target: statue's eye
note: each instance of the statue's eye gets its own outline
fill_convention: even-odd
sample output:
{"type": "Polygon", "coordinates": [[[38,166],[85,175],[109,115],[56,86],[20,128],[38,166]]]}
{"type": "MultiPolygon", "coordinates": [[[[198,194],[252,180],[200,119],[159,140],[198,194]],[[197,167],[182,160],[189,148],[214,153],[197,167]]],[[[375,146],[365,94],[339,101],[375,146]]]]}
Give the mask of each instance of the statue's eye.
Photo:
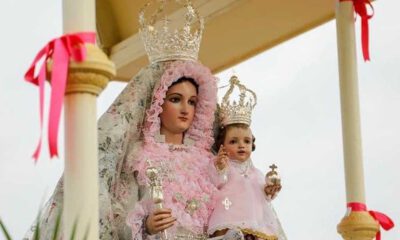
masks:
{"type": "Polygon", "coordinates": [[[196,100],[189,100],[189,104],[193,106],[196,106],[197,102],[196,100]]]}
{"type": "Polygon", "coordinates": [[[176,103],[180,101],[180,98],[178,97],[172,97],[168,100],[171,102],[176,103]]]}

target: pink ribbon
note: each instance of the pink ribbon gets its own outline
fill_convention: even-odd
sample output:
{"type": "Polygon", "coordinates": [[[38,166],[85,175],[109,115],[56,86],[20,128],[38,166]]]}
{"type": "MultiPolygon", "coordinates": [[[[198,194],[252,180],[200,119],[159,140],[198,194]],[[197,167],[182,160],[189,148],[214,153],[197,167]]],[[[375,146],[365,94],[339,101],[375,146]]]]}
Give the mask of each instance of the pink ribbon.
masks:
{"type": "MultiPolygon", "coordinates": [[[[382,213],[376,211],[368,210],[369,214],[377,221],[383,229],[387,231],[394,227],[394,222],[386,215],[382,213]]],[[[355,202],[351,202],[347,204],[348,209],[349,208],[353,211],[367,211],[367,208],[365,204],[363,203],[355,202]]],[[[381,238],[381,233],[379,230],[376,235],[376,240],[380,240],[381,238]]]]}
{"type": "Polygon", "coordinates": [[[374,13],[374,9],[370,1],[371,0],[339,0],[340,2],[347,1],[352,1],[353,3],[355,13],[358,14],[361,18],[361,26],[362,48],[364,61],[368,61],[370,60],[369,51],[369,25],[368,23],[369,19],[373,17],[374,13]],[[368,14],[367,7],[368,5],[372,10],[372,14],[368,14]]]}
{"type": "Polygon", "coordinates": [[[96,39],[96,34],[93,32],[80,32],[82,33],[67,34],[52,40],[42,48],[36,56],[29,69],[25,74],[25,80],[38,86],[39,86],[40,125],[40,129],[41,131],[38,144],[33,156],[36,162],[40,154],[42,141],[43,119],[44,97],[44,86],[46,78],[47,62],[50,58],[52,59],[51,80],[51,94],[48,129],[48,140],[50,155],[51,158],[55,156],[58,157],[58,146],[57,142],[58,136],[58,130],[60,118],[66,87],[69,62],[71,58],[77,62],[83,62],[86,58],[86,49],[84,45],[86,43],[90,43],[94,44],[96,39]],[[35,70],[38,64],[41,59],[45,59],[44,60],[40,68],[39,74],[35,77],[35,70]]]}

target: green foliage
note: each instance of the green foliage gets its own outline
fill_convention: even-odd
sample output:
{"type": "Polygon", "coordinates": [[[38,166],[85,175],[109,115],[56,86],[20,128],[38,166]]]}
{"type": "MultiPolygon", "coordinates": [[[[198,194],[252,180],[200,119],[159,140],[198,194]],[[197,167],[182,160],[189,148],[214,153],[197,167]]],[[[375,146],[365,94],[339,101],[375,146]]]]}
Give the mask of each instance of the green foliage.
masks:
{"type": "Polygon", "coordinates": [[[36,223],[34,235],[34,240],[39,240],[40,238],[40,219],[41,213],[39,210],[39,215],[38,213],[36,223]]]}
{"type": "Polygon", "coordinates": [[[0,226],[3,232],[3,233],[7,240],[12,240],[12,239],[7,230],[0,217],[0,226]]]}
{"type": "Polygon", "coordinates": [[[61,222],[61,218],[62,212],[60,211],[57,217],[56,221],[55,230],[54,228],[53,238],[51,239],[56,240],[57,240],[58,235],[60,227],[61,222]]]}
{"type": "MultiPolygon", "coordinates": [[[[52,240],[57,240],[59,236],[60,229],[61,223],[62,212],[60,211],[57,216],[53,234],[52,235],[52,240]]],[[[35,227],[34,236],[33,240],[40,240],[40,230],[41,232],[40,219],[41,213],[39,212],[36,223],[35,227]]],[[[2,231],[4,236],[6,237],[6,240],[12,240],[12,239],[7,229],[4,224],[0,217],[0,227],[2,231]]],[[[76,236],[77,227],[78,223],[78,218],[74,223],[70,240],[75,240],[76,236]]],[[[88,238],[90,226],[88,225],[85,231],[84,240],[87,240],[88,238]]]]}
{"type": "Polygon", "coordinates": [[[77,221],[75,221],[73,227],[72,233],[70,239],[70,240],[74,240],[75,238],[77,226],[77,221]]]}

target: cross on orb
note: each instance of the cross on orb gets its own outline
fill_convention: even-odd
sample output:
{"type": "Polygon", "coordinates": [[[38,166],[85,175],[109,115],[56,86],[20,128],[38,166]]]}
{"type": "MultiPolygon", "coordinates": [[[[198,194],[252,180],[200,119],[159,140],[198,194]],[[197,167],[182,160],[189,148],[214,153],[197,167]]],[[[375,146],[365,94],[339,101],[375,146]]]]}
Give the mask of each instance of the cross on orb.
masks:
{"type": "Polygon", "coordinates": [[[275,164],[273,164],[268,167],[271,169],[273,170],[271,171],[276,171],[274,170],[278,168],[275,164]]]}

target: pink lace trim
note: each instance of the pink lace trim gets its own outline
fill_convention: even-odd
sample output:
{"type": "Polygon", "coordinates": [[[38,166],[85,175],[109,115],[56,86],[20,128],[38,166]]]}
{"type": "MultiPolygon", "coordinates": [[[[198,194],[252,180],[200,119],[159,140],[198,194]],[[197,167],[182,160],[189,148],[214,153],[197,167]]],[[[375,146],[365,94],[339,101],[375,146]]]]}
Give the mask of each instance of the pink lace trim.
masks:
{"type": "MultiPolygon", "coordinates": [[[[212,129],[217,98],[216,79],[212,74],[209,69],[197,62],[183,61],[176,61],[169,64],[161,78],[159,87],[154,91],[152,103],[150,107],[146,112],[146,123],[143,129],[144,139],[144,144],[142,149],[139,154],[138,158],[130,162],[132,169],[138,172],[137,180],[140,185],[147,186],[147,178],[145,175],[145,171],[148,166],[147,160],[150,159],[153,166],[162,166],[171,164],[171,175],[176,178],[175,181],[163,181],[165,207],[171,208],[174,215],[178,220],[178,225],[200,234],[203,230],[203,226],[207,224],[208,217],[212,211],[210,201],[211,196],[215,188],[209,180],[207,170],[208,165],[212,163],[212,156],[209,150],[214,140],[212,129]],[[190,139],[195,144],[191,146],[184,146],[180,149],[171,150],[170,145],[158,142],[156,138],[160,130],[160,122],[159,115],[162,111],[162,107],[167,90],[172,83],[183,76],[193,78],[199,85],[198,101],[196,106],[196,110],[193,123],[185,134],[185,141],[190,139]],[[200,201],[201,207],[191,216],[185,211],[186,200],[196,199],[200,201]],[[185,199],[181,200],[177,199],[176,193],[184,193],[185,199]],[[202,200],[205,196],[210,199],[207,202],[202,200]]],[[[140,212],[137,212],[129,218],[134,232],[138,231],[138,221],[140,212]]]]}
{"type": "Polygon", "coordinates": [[[132,238],[136,240],[139,240],[146,239],[142,237],[146,235],[143,231],[144,229],[143,222],[144,220],[148,214],[148,211],[146,210],[145,203],[143,202],[138,202],[135,206],[134,210],[130,211],[126,219],[126,224],[131,227],[132,233],[132,238]]]}
{"type": "Polygon", "coordinates": [[[159,115],[162,111],[162,106],[167,91],[170,85],[175,81],[184,76],[186,77],[193,78],[199,85],[198,103],[196,106],[196,111],[193,122],[184,137],[194,140],[195,144],[197,147],[209,149],[214,140],[212,130],[212,126],[214,119],[214,113],[216,109],[217,92],[216,79],[208,68],[197,62],[187,61],[175,61],[170,64],[162,75],[159,88],[155,90],[151,106],[146,113],[146,125],[143,131],[146,143],[150,142],[154,142],[154,138],[160,129],[160,122],[159,115]]]}
{"type": "Polygon", "coordinates": [[[163,181],[164,197],[164,201],[165,207],[171,208],[174,215],[178,220],[180,225],[194,232],[201,233],[204,225],[207,224],[208,218],[212,211],[212,197],[213,193],[216,189],[209,179],[207,171],[208,167],[211,163],[212,155],[204,149],[200,149],[196,147],[190,147],[187,151],[177,152],[169,152],[167,144],[156,144],[152,145],[145,145],[141,154],[143,157],[136,167],[138,173],[137,178],[139,185],[148,185],[148,180],[145,174],[145,170],[148,166],[145,158],[151,159],[153,166],[161,166],[166,162],[170,162],[173,171],[169,174],[175,179],[172,181],[163,181]],[[191,216],[185,211],[186,201],[192,199],[201,200],[199,209],[196,210],[195,214],[191,216]],[[176,197],[176,193],[183,193],[186,198],[181,201],[176,197]],[[188,173],[186,169],[188,165],[193,170],[188,173]],[[207,201],[203,201],[204,197],[208,197],[207,201]]]}

